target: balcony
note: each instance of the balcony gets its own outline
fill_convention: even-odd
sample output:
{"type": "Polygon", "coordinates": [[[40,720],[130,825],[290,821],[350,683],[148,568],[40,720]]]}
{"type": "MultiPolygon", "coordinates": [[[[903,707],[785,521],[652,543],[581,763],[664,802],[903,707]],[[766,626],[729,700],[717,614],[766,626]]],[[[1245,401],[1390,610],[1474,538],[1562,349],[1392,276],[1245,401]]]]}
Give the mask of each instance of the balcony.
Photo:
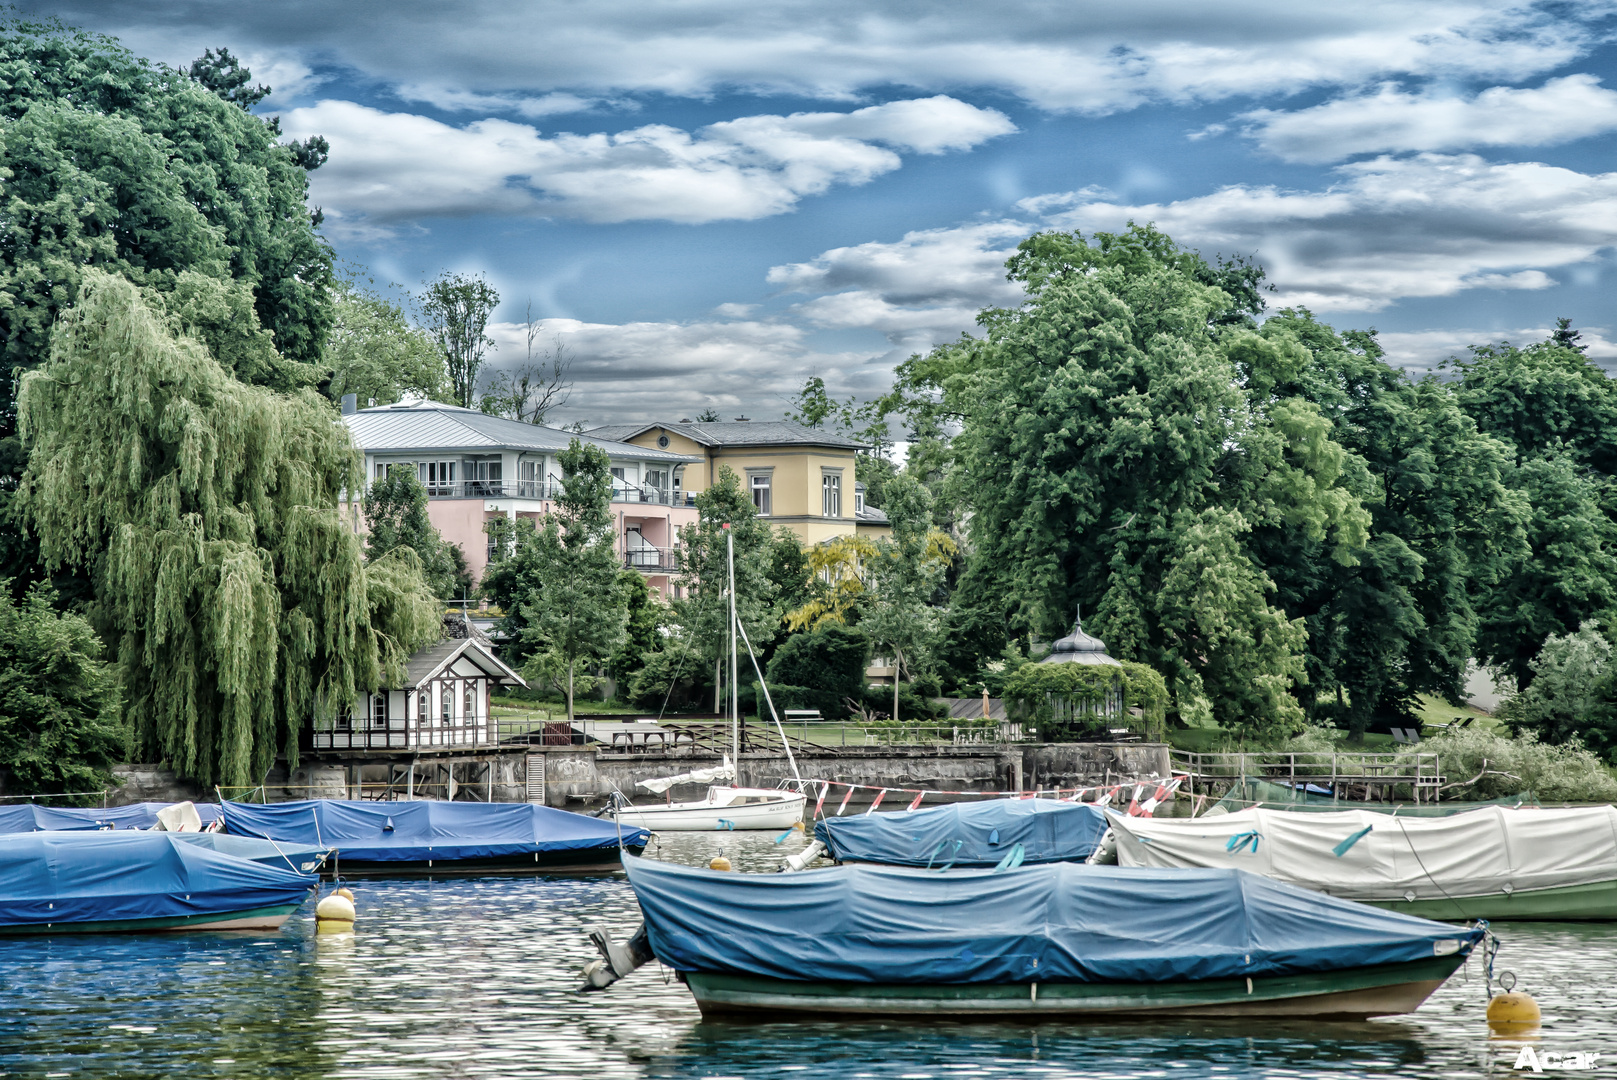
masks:
{"type": "MultiPolygon", "coordinates": [[[[555,500],[561,492],[560,481],[461,481],[425,484],[429,499],[471,499],[516,498],[539,500],[555,500]]],[[[613,503],[623,503],[674,506],[694,506],[694,494],[633,486],[619,486],[614,488],[612,499],[613,503]]]]}
{"type": "Polygon", "coordinates": [[[642,542],[627,549],[624,556],[624,567],[650,573],[673,573],[679,570],[678,550],[674,548],[662,548],[642,542]]]}

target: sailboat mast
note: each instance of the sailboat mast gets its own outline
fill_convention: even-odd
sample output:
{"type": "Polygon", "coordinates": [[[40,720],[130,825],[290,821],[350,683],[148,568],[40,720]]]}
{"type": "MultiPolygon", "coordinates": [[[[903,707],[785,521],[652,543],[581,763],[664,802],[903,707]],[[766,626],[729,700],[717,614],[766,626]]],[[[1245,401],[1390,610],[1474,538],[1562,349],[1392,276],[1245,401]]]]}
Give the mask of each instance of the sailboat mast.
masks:
{"type": "Polygon", "coordinates": [[[727,540],[727,563],[729,586],[729,603],[731,667],[732,745],[737,772],[736,783],[740,778],[740,728],[737,649],[737,617],[733,538],[733,531],[728,523],[724,526],[727,540]]]}

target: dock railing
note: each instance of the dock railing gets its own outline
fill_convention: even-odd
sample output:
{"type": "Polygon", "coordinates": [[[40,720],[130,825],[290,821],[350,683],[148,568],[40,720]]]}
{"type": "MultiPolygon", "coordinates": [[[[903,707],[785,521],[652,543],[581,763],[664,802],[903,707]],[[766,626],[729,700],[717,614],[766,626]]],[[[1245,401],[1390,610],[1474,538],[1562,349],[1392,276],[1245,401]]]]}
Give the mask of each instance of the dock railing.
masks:
{"type": "Polygon", "coordinates": [[[1443,782],[1439,753],[1416,751],[1392,753],[1347,751],[1313,752],[1268,751],[1200,753],[1174,751],[1171,756],[1174,770],[1188,775],[1186,794],[1217,794],[1249,779],[1286,785],[1301,793],[1305,785],[1325,786],[1338,801],[1371,801],[1378,795],[1389,800],[1403,797],[1402,790],[1415,802],[1438,802],[1443,782]]]}

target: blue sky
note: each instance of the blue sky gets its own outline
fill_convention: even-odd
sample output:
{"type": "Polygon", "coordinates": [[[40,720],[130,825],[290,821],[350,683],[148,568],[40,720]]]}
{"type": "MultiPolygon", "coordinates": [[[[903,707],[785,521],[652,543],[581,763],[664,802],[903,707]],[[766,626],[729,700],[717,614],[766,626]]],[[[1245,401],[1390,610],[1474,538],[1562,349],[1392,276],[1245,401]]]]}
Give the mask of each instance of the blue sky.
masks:
{"type": "Polygon", "coordinates": [[[561,420],[607,421],[720,412],[774,417],[810,373],[845,396],[880,392],[895,362],[968,329],[981,306],[1016,302],[1000,265],[1017,240],[1041,228],[1109,229],[1148,219],[1202,252],[1253,255],[1269,269],[1274,305],[1303,302],[1338,327],[1378,327],[1394,361],[1420,371],[1473,342],[1538,339],[1559,315],[1572,317],[1603,364],[1617,366],[1613,252],[1617,239],[1617,52],[1613,3],[1531,4],[1469,0],[1331,2],[1140,0],[1123,6],[1090,4],[688,0],[680,4],[292,1],[281,3],[70,1],[28,7],[122,39],[140,54],[178,65],[223,44],[276,90],[261,108],[293,135],[326,135],[333,153],[311,183],[339,257],[410,289],[444,269],[487,273],[502,293],[496,364],[520,362],[525,312],[544,320],[540,340],[565,344],[577,385],[561,420]]]}

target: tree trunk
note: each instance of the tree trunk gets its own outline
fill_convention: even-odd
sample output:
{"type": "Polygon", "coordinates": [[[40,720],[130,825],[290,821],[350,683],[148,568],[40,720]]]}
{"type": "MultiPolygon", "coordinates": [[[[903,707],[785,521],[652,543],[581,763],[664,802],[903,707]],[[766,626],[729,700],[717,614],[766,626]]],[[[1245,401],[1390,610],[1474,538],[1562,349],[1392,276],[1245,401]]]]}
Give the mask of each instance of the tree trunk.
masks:
{"type": "Polygon", "coordinates": [[[893,697],[893,719],[895,723],[899,721],[899,681],[902,655],[901,650],[895,648],[894,652],[893,669],[894,688],[893,697]]]}
{"type": "Polygon", "coordinates": [[[570,727],[574,719],[574,673],[575,661],[570,658],[568,666],[567,705],[567,717],[570,727]]]}

